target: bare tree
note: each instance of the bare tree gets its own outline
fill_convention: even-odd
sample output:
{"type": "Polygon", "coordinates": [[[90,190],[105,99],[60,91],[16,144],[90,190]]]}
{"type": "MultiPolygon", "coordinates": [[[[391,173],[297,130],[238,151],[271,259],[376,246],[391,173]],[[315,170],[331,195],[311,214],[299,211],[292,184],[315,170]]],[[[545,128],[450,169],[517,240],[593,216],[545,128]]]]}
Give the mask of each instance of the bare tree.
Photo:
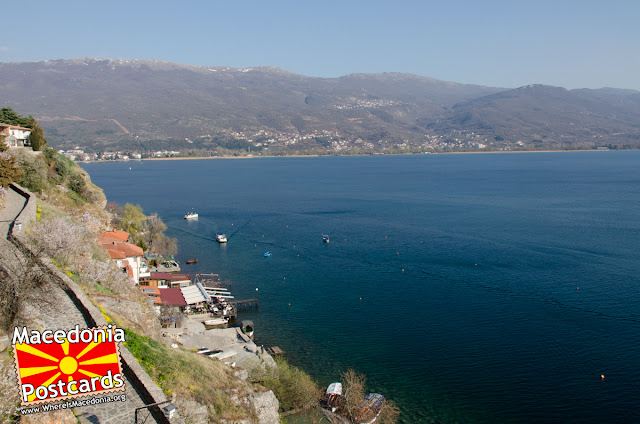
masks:
{"type": "Polygon", "coordinates": [[[165,302],[160,307],[160,312],[159,319],[162,327],[167,328],[174,324],[178,328],[181,324],[182,315],[177,307],[170,305],[165,302]]]}
{"type": "Polygon", "coordinates": [[[341,374],[341,378],[344,390],[344,404],[343,402],[341,413],[348,418],[351,422],[355,422],[356,418],[359,414],[365,395],[366,376],[358,373],[352,369],[348,369],[346,372],[341,374]]]}
{"type": "MultiPolygon", "coordinates": [[[[338,412],[352,422],[361,422],[363,410],[363,405],[366,388],[366,375],[358,373],[352,369],[348,369],[347,372],[341,374],[341,378],[344,390],[344,403],[338,412]]],[[[379,422],[386,424],[393,424],[397,423],[400,411],[395,402],[385,399],[381,408],[379,416],[379,422]]],[[[372,416],[363,417],[371,420],[372,416]]]]}
{"type": "Polygon", "coordinates": [[[17,324],[25,322],[24,309],[27,304],[40,305],[49,304],[48,297],[43,295],[45,287],[49,284],[49,280],[39,267],[39,259],[41,255],[41,251],[25,256],[14,252],[15,260],[5,263],[0,270],[0,327],[9,334],[17,324]]]}
{"type": "Polygon", "coordinates": [[[85,252],[89,251],[89,231],[83,226],[76,223],[67,217],[57,217],[39,222],[30,234],[30,239],[35,246],[50,257],[58,262],[61,266],[65,267],[70,264],[77,256],[85,252]]]}

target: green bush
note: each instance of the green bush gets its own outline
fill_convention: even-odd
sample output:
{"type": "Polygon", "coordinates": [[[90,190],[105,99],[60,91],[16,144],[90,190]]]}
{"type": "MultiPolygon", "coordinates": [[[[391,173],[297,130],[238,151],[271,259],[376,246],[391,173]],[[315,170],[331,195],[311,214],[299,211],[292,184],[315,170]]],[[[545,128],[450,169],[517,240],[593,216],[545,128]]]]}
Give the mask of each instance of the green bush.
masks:
{"type": "Polygon", "coordinates": [[[33,192],[40,192],[48,188],[48,180],[46,164],[44,162],[41,158],[30,158],[23,156],[20,161],[24,173],[20,184],[33,192]]]}
{"type": "Polygon", "coordinates": [[[84,177],[80,174],[74,172],[70,174],[68,186],[71,190],[77,193],[82,196],[86,195],[87,188],[86,183],[84,177]]]}
{"type": "Polygon", "coordinates": [[[289,364],[284,359],[277,359],[277,368],[266,373],[258,382],[267,388],[273,391],[280,403],[280,411],[283,412],[294,410],[304,409],[315,406],[321,394],[319,386],[312,380],[310,376],[301,370],[289,364]]]}

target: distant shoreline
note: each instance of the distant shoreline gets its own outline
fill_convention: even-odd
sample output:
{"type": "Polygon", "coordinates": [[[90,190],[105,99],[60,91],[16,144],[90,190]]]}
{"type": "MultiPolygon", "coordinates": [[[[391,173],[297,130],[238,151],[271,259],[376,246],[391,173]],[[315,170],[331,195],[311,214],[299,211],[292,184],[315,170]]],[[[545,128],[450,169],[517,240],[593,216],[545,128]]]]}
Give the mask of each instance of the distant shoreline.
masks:
{"type": "Polygon", "coordinates": [[[264,156],[220,156],[198,157],[177,157],[155,158],[146,158],[140,160],[147,161],[180,160],[213,159],[249,159],[272,158],[294,158],[317,157],[353,157],[376,156],[410,156],[433,155],[448,155],[471,154],[494,154],[531,153],[558,153],[581,152],[604,152],[617,151],[612,149],[606,150],[589,149],[587,150],[533,150],[511,151],[482,151],[460,152],[419,153],[377,154],[342,155],[294,155],[264,156]]]}
{"type": "Polygon", "coordinates": [[[106,160],[82,161],[77,163],[98,163],[121,162],[154,161],[202,160],[205,159],[251,159],[274,158],[296,158],[329,157],[354,157],[377,156],[409,156],[432,155],[455,155],[478,154],[515,154],[538,153],[559,153],[582,152],[600,152],[623,151],[632,151],[637,149],[614,150],[610,149],[605,150],[591,149],[583,150],[528,150],[506,151],[480,151],[458,152],[419,153],[402,153],[394,154],[390,153],[378,154],[338,155],[284,155],[272,156],[268,155],[258,156],[214,156],[192,157],[173,157],[153,158],[133,159],[123,160],[124,159],[106,160]]]}

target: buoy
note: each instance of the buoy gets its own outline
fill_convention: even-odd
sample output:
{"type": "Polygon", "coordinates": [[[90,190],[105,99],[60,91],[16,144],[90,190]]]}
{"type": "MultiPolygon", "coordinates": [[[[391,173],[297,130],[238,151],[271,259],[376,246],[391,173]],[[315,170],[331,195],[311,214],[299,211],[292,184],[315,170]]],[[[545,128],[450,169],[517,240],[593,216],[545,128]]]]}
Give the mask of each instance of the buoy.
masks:
{"type": "Polygon", "coordinates": [[[291,306],[290,302],[289,304],[288,302],[288,306],[291,306]]]}
{"type": "Polygon", "coordinates": [[[402,272],[404,272],[404,269],[402,269],[402,272]]]}
{"type": "Polygon", "coordinates": [[[360,300],[362,300],[362,297],[360,297],[360,300]]]}
{"type": "Polygon", "coordinates": [[[605,375],[601,375],[601,379],[605,379],[605,375]]]}
{"type": "Polygon", "coordinates": [[[297,246],[293,245],[294,248],[297,246]]]}
{"type": "Polygon", "coordinates": [[[385,236],[385,239],[387,239],[387,236],[385,236]]]}
{"type": "Polygon", "coordinates": [[[579,287],[577,287],[577,290],[579,290],[579,287]]]}
{"type": "Polygon", "coordinates": [[[399,255],[399,252],[397,252],[397,255],[399,255]]]}

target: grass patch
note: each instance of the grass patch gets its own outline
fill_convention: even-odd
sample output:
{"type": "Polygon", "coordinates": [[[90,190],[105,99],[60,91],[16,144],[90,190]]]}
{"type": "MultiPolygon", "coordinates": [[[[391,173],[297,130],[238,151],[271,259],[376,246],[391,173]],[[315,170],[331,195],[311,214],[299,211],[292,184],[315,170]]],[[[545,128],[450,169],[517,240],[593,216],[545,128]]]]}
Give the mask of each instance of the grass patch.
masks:
{"type": "Polygon", "coordinates": [[[85,291],[89,293],[102,294],[117,296],[117,293],[110,289],[97,282],[90,281],[88,284],[85,288],[85,291]]]}

